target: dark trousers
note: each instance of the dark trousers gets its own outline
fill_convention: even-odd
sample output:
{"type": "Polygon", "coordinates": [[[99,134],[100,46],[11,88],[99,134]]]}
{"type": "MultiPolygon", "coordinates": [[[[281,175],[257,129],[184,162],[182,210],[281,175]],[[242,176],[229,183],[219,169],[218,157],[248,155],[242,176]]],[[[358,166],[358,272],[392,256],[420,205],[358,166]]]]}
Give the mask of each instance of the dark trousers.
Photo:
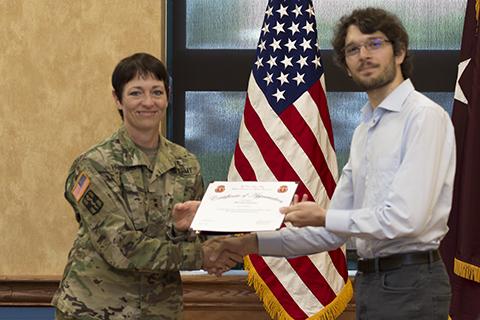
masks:
{"type": "Polygon", "coordinates": [[[355,279],[356,320],[362,320],[403,320],[407,319],[426,320],[447,320],[451,295],[449,280],[445,267],[441,259],[431,263],[412,265],[406,265],[394,270],[379,272],[364,273],[358,272],[355,279]]]}

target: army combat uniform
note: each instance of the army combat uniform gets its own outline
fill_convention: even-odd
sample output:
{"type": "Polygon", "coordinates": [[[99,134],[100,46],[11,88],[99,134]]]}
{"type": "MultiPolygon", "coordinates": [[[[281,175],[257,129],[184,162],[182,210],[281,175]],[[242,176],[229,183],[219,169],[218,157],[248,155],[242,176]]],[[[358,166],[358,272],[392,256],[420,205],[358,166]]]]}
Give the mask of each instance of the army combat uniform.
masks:
{"type": "Polygon", "coordinates": [[[79,225],[79,230],[68,260],[60,286],[54,296],[52,303],[64,316],[82,319],[181,319],[182,309],[182,288],[179,270],[201,269],[202,261],[201,244],[199,238],[188,238],[172,234],[171,210],[175,203],[201,198],[203,187],[198,160],[184,148],[161,137],[158,152],[153,164],[129,137],[124,126],[108,139],[95,146],[77,159],[70,170],[66,183],[65,196],[74,209],[79,225]]]}

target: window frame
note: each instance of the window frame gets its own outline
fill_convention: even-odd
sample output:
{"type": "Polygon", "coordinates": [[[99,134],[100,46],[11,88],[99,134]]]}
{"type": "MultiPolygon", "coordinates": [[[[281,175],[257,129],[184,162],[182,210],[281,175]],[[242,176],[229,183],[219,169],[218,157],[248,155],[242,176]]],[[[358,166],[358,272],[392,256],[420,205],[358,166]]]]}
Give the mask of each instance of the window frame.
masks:
{"type": "MultiPolygon", "coordinates": [[[[255,50],[236,49],[187,49],[186,44],[186,0],[167,0],[167,64],[173,79],[172,99],[167,122],[167,135],[172,141],[181,145],[185,145],[185,91],[246,91],[249,77],[255,56],[255,50]]],[[[459,59],[459,50],[410,50],[414,66],[411,79],[418,91],[423,92],[454,92],[456,78],[459,59]]],[[[363,91],[355,85],[342,69],[333,62],[333,50],[320,50],[325,69],[325,75],[327,91],[340,92],[359,92],[363,91]]]]}

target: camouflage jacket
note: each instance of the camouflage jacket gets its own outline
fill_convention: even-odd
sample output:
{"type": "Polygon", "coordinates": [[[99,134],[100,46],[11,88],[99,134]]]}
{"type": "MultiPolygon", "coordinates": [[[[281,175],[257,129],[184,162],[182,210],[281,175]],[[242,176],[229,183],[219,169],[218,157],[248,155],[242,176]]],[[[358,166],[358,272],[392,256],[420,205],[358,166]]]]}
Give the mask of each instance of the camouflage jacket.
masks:
{"type": "Polygon", "coordinates": [[[182,310],[182,291],[179,269],[200,269],[202,262],[201,245],[199,239],[177,242],[171,241],[168,235],[171,227],[171,210],[175,203],[200,198],[204,190],[198,162],[195,157],[183,148],[161,137],[155,165],[151,165],[147,157],[130,139],[124,127],[120,130],[76,159],[70,170],[66,183],[65,197],[72,206],[79,222],[77,237],[70,252],[62,280],[52,302],[55,307],[66,315],[79,319],[180,319],[182,310]]]}

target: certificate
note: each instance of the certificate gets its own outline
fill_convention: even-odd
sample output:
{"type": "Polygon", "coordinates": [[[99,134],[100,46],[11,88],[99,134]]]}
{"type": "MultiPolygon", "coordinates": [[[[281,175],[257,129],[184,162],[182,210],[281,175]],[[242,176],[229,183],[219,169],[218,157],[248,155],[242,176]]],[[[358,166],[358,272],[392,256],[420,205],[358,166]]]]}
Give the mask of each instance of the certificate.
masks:
{"type": "Polygon", "coordinates": [[[217,181],[211,183],[208,187],[191,225],[192,229],[198,231],[231,232],[245,232],[275,230],[281,227],[284,217],[279,211],[280,207],[289,206],[291,202],[297,187],[297,182],[254,182],[250,181],[234,182],[217,181]]]}

